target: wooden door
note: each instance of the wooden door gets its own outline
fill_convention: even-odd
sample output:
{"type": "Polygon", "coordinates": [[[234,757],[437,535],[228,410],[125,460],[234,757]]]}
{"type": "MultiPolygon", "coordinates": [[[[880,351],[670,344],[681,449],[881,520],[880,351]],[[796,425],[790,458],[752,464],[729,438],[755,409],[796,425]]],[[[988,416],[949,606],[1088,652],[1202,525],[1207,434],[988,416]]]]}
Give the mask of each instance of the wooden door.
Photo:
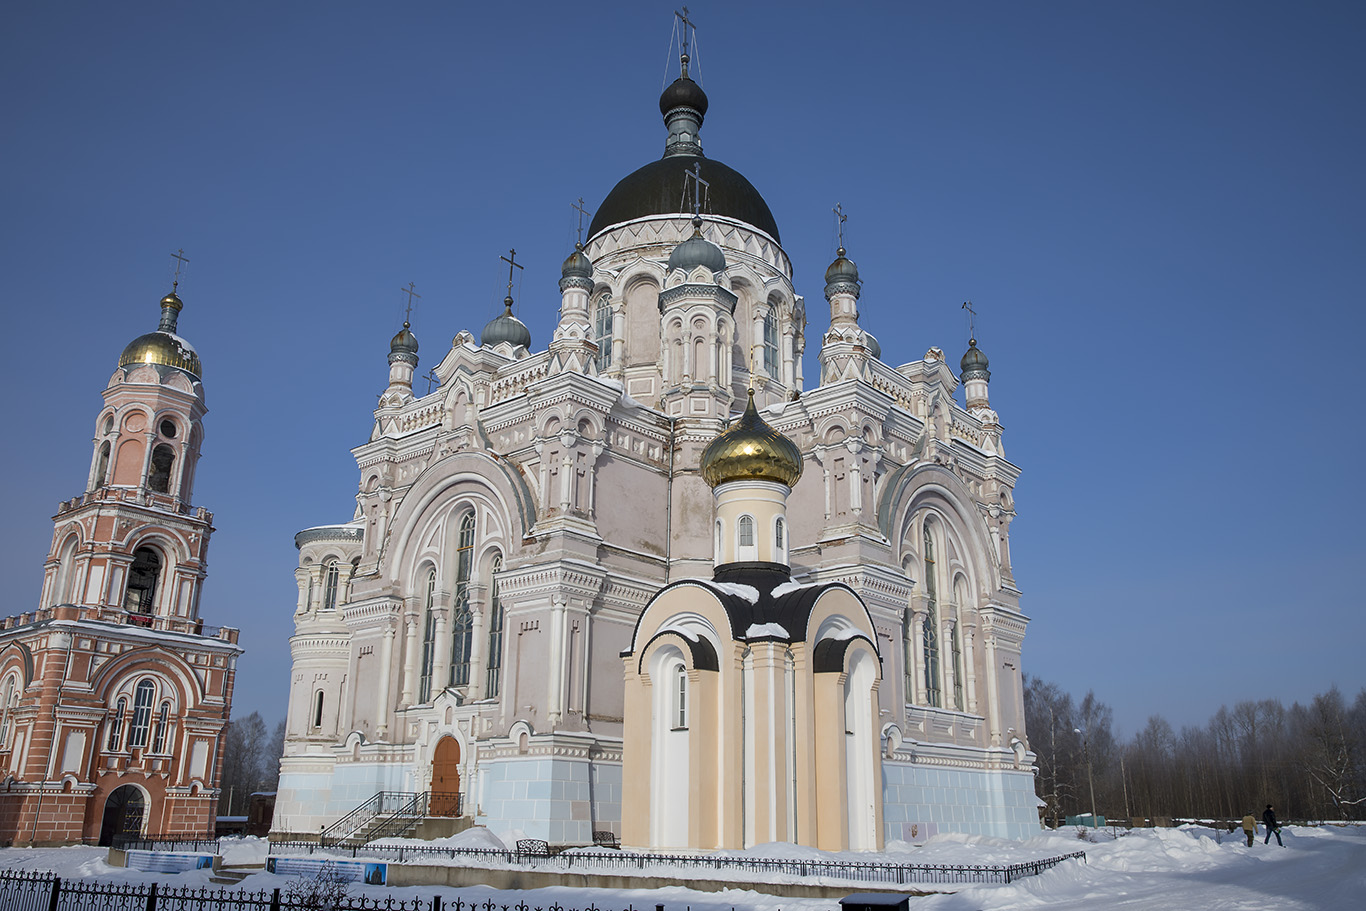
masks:
{"type": "Polygon", "coordinates": [[[460,749],[458,741],[454,737],[444,736],[437,744],[433,759],[429,815],[434,816],[454,817],[460,815],[460,749]]]}

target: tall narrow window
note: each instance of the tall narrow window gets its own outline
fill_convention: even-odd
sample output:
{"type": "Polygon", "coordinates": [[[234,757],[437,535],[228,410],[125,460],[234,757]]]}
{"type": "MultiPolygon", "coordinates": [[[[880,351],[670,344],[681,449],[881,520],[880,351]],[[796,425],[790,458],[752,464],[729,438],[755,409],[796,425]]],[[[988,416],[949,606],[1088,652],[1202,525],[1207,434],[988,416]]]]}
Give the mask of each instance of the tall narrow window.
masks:
{"type": "Polygon", "coordinates": [[[146,547],[135,550],[133,563],[130,568],[123,608],[137,613],[148,614],[152,612],[157,582],[161,566],[160,558],[155,550],[146,547]]]}
{"type": "Polygon", "coordinates": [[[936,564],[934,542],[928,521],[923,528],[924,554],[924,571],[927,608],[923,631],[927,701],[930,706],[942,707],[942,694],[940,684],[939,645],[939,615],[937,597],[936,564]]]}
{"type": "Polygon", "coordinates": [[[434,608],[434,597],[436,585],[436,569],[429,569],[427,578],[424,611],[425,627],[421,658],[421,672],[419,690],[419,702],[423,704],[430,702],[432,685],[436,633],[434,608]]]}
{"type": "Polygon", "coordinates": [[[673,729],[678,730],[687,729],[687,674],[685,665],[679,664],[675,670],[673,729]]]}
{"type": "Polygon", "coordinates": [[[469,586],[475,535],[475,517],[473,512],[468,512],[461,520],[457,551],[457,568],[455,584],[455,595],[452,616],[452,654],[449,679],[449,686],[468,686],[472,653],[472,619],[469,608],[469,586]]]}
{"type": "Polygon", "coordinates": [[[597,299],[593,315],[594,325],[594,340],[598,347],[598,352],[596,356],[596,365],[600,371],[606,370],[611,364],[613,337],[613,314],[609,296],[604,295],[597,299]]]}
{"type": "Polygon", "coordinates": [[[765,314],[762,325],[763,335],[763,362],[765,371],[771,376],[776,376],[778,369],[779,357],[778,334],[778,321],[774,310],[771,306],[765,314]]]}
{"type": "Polygon", "coordinates": [[[163,701],[160,708],[153,740],[153,753],[162,754],[165,750],[167,730],[169,722],[169,715],[170,705],[169,701],[163,701]]]}
{"type": "Polygon", "coordinates": [[[174,460],[174,451],[171,446],[164,444],[159,444],[153,450],[148,478],[148,486],[153,492],[165,493],[169,492],[171,470],[174,460]]]}
{"type": "Polygon", "coordinates": [[[144,748],[147,744],[155,685],[149,680],[141,680],[135,690],[133,713],[129,735],[129,742],[130,748],[144,748]]]}
{"type": "Polygon", "coordinates": [[[324,704],[324,692],[320,689],[315,695],[313,711],[312,724],[312,728],[321,728],[322,724],[324,704]]]}
{"type": "Polygon", "coordinates": [[[3,715],[0,719],[0,750],[8,747],[12,711],[16,698],[16,678],[12,676],[6,682],[3,706],[3,715]]]}
{"type": "Polygon", "coordinates": [[[109,726],[109,733],[106,749],[111,752],[120,750],[124,716],[127,708],[127,698],[120,698],[117,702],[109,726]]]}
{"type": "Polygon", "coordinates": [[[962,626],[968,602],[967,587],[964,577],[960,575],[956,578],[954,588],[956,611],[951,644],[954,673],[954,707],[960,711],[965,711],[964,692],[965,660],[962,639],[962,626]]]}
{"type": "Polygon", "coordinates": [[[783,558],[785,551],[785,521],[781,516],[775,520],[774,529],[775,557],[783,558]]]}
{"type": "Polygon", "coordinates": [[[492,562],[490,571],[491,575],[488,615],[489,633],[485,698],[493,698],[498,696],[500,688],[504,629],[504,612],[498,592],[498,574],[502,568],[501,556],[496,556],[492,562]]]}
{"type": "Polygon", "coordinates": [[[104,486],[107,477],[111,448],[111,443],[107,440],[100,445],[100,447],[94,476],[92,480],[92,487],[98,488],[104,486]]]}
{"type": "Polygon", "coordinates": [[[754,547],[754,521],[751,516],[745,515],[740,517],[738,525],[738,547],[754,547]]]}
{"type": "Polygon", "coordinates": [[[336,559],[329,559],[325,564],[324,579],[323,610],[330,610],[336,608],[339,579],[339,567],[336,559]]]}

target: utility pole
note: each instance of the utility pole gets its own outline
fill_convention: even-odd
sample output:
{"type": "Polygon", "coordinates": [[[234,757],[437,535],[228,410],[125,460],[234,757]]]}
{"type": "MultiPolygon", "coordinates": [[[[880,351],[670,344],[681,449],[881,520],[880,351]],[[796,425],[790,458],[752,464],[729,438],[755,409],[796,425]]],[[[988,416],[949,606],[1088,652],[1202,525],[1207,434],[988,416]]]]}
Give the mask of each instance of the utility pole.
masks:
{"type": "Polygon", "coordinates": [[[1089,756],[1089,741],[1088,736],[1085,730],[1078,728],[1074,728],[1074,732],[1082,735],[1083,741],[1084,757],[1086,761],[1088,772],[1088,784],[1090,793],[1092,828],[1094,829],[1098,824],[1098,817],[1096,813],[1096,807],[1094,793],[1094,789],[1091,760],[1089,756]]]}

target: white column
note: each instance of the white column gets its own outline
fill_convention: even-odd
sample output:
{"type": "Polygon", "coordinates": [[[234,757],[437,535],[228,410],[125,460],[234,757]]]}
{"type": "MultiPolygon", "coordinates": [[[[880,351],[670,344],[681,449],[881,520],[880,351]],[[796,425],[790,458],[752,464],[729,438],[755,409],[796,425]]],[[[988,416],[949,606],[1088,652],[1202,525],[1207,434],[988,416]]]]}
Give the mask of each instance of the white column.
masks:
{"type": "Polygon", "coordinates": [[[421,603],[417,597],[408,598],[405,614],[405,649],[401,700],[404,705],[413,705],[420,670],[418,664],[420,656],[420,632],[422,628],[421,603]]]}
{"type": "Polygon", "coordinates": [[[565,653],[565,618],[567,599],[563,594],[555,594],[552,601],[550,640],[548,695],[548,706],[547,719],[552,726],[559,724],[563,716],[565,653]]]}
{"type": "Polygon", "coordinates": [[[388,721],[391,712],[390,697],[393,650],[395,645],[395,630],[391,622],[383,630],[383,640],[381,644],[378,699],[377,739],[381,741],[387,739],[388,721]]]}
{"type": "Polygon", "coordinates": [[[968,713],[977,713],[976,678],[975,670],[974,651],[975,623],[965,622],[963,626],[963,643],[964,653],[966,700],[968,713]]]}
{"type": "Polygon", "coordinates": [[[926,682],[923,675],[920,671],[920,662],[924,646],[924,621],[928,611],[924,604],[920,603],[913,606],[912,611],[912,647],[909,651],[908,658],[911,662],[911,668],[914,696],[914,704],[919,705],[925,705],[927,701],[925,690],[926,682]]]}
{"type": "Polygon", "coordinates": [[[484,670],[487,648],[487,643],[484,636],[486,609],[486,594],[489,588],[481,583],[477,584],[471,583],[468,587],[469,608],[472,620],[472,641],[469,684],[468,685],[468,701],[484,698],[484,670]]]}
{"type": "Polygon", "coordinates": [[[955,688],[955,668],[957,657],[954,648],[955,641],[953,635],[954,620],[946,619],[941,622],[941,633],[943,646],[940,651],[943,658],[941,662],[941,691],[944,695],[944,708],[961,709],[954,700],[955,688]]]}
{"type": "Polygon", "coordinates": [[[1001,746],[1001,738],[999,700],[999,687],[996,652],[996,637],[989,633],[984,638],[984,653],[987,677],[988,721],[991,746],[1001,746]]]}

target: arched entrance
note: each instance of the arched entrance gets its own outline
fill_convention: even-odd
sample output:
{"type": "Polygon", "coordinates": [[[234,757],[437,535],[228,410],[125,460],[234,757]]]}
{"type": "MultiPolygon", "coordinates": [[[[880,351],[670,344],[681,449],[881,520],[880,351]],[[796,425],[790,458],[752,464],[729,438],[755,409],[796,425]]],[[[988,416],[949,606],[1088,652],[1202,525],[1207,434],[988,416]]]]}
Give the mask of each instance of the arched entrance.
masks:
{"type": "Polygon", "coordinates": [[[429,816],[455,817],[460,815],[460,745],[454,737],[444,736],[438,741],[433,758],[429,808],[429,816]]]}
{"type": "Polygon", "coordinates": [[[144,797],[140,789],[131,785],[123,785],[112,791],[106,801],[103,813],[99,842],[100,846],[111,846],[115,837],[124,835],[137,836],[141,834],[146,809],[144,797]]]}

